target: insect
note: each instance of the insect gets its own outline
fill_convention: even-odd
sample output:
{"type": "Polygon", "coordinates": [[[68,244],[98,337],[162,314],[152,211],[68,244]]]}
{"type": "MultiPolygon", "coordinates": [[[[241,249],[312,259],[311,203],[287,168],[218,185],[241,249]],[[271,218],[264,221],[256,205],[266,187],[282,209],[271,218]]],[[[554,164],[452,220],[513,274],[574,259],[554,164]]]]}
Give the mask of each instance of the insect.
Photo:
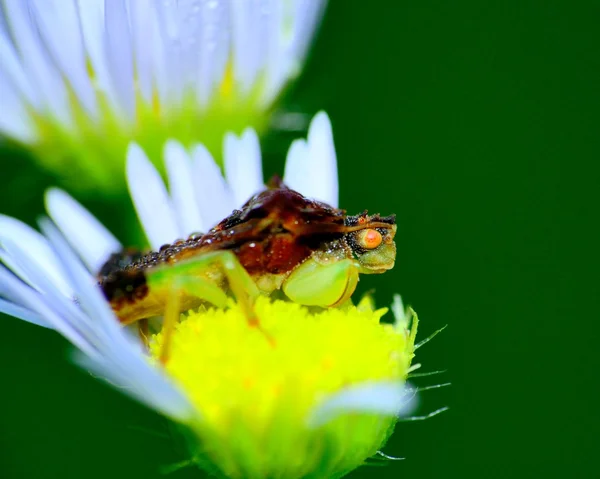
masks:
{"type": "Polygon", "coordinates": [[[186,239],[162,246],[158,251],[145,254],[134,250],[126,250],[111,257],[99,272],[99,283],[114,312],[123,324],[129,324],[155,316],[165,315],[164,332],[178,320],[180,311],[192,309],[204,303],[225,307],[231,294],[242,307],[250,325],[260,327],[253,310],[253,303],[260,294],[283,294],[293,301],[307,306],[334,307],[345,303],[355,290],[360,273],[371,274],[383,273],[394,266],[396,251],[394,240],[396,231],[395,216],[368,215],[366,211],[354,216],[346,215],[345,211],[305,197],[285,185],[276,177],[267,187],[205,234],[192,234],[186,239]]]}

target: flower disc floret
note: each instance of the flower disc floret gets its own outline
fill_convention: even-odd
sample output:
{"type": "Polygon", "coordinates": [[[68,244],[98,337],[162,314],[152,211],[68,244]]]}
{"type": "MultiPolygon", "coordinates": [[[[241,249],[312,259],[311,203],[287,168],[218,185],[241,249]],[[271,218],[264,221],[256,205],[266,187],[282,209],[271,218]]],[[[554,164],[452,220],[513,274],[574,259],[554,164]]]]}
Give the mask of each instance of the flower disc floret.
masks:
{"type": "MultiPolygon", "coordinates": [[[[396,421],[394,416],[352,411],[331,416],[330,421],[312,421],[320,408],[336,395],[350,388],[374,382],[405,381],[413,354],[414,338],[407,329],[380,322],[387,309],[372,310],[364,304],[343,309],[332,309],[316,312],[294,303],[270,300],[263,297],[256,302],[256,311],[261,323],[261,329],[250,327],[241,308],[233,303],[229,309],[202,309],[187,313],[173,335],[171,356],[165,366],[167,372],[183,389],[199,413],[199,421],[190,425],[192,454],[209,458],[218,471],[227,477],[335,477],[358,466],[385,443],[396,421]]],[[[151,352],[156,359],[160,352],[163,337],[160,332],[151,340],[151,352]]]]}

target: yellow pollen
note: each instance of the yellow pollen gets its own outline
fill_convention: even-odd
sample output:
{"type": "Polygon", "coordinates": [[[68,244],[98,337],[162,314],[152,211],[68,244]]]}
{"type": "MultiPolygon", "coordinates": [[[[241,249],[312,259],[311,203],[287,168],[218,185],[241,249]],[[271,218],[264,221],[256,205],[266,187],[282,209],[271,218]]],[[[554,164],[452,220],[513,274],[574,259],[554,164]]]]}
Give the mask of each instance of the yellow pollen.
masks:
{"type": "MultiPolygon", "coordinates": [[[[180,386],[198,411],[199,421],[195,433],[201,442],[228,444],[230,448],[242,441],[253,450],[262,451],[268,464],[261,464],[259,477],[299,477],[303,476],[307,462],[272,464],[273,456],[267,451],[289,451],[301,455],[304,450],[312,459],[307,463],[317,464],[323,438],[307,428],[307,418],[323,400],[347,387],[380,380],[405,380],[413,357],[414,339],[409,330],[379,321],[388,308],[373,310],[371,300],[365,300],[356,307],[311,312],[308,308],[290,302],[274,301],[261,296],[255,306],[262,330],[250,327],[239,306],[232,302],[229,309],[202,309],[185,314],[173,335],[170,358],[165,366],[166,371],[180,386]],[[295,474],[277,475],[284,469],[298,466],[295,474]],[[317,448],[314,441],[322,441],[317,448]]],[[[363,421],[355,417],[349,419],[358,436],[346,440],[348,423],[328,433],[342,442],[359,441],[361,450],[347,450],[347,466],[374,454],[387,438],[395,422],[392,418],[363,421]]],[[[252,477],[238,451],[226,461],[220,456],[213,459],[228,477],[252,477]]],[[[155,362],[160,352],[162,334],[157,334],[151,339],[150,348],[155,362]]]]}

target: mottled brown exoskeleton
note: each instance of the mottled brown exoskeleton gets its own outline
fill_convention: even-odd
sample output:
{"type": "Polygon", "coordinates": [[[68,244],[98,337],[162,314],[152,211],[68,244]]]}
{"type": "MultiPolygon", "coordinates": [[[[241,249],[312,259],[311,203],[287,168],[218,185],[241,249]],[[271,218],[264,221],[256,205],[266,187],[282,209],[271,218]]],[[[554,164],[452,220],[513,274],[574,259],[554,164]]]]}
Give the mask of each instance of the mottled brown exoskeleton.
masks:
{"type": "Polygon", "coordinates": [[[180,311],[196,307],[205,302],[224,308],[231,293],[243,308],[251,324],[259,325],[252,306],[257,295],[280,291],[293,301],[304,305],[330,307],[341,305],[350,298],[356,287],[359,274],[382,273],[394,266],[396,251],[394,240],[396,229],[394,216],[368,215],[366,211],[354,216],[346,215],[345,211],[305,197],[274,179],[268,187],[205,234],[193,234],[186,239],[162,246],[159,251],[145,254],[130,250],[112,256],[99,273],[99,281],[105,295],[121,322],[127,324],[153,316],[168,315],[176,322],[180,311]]]}

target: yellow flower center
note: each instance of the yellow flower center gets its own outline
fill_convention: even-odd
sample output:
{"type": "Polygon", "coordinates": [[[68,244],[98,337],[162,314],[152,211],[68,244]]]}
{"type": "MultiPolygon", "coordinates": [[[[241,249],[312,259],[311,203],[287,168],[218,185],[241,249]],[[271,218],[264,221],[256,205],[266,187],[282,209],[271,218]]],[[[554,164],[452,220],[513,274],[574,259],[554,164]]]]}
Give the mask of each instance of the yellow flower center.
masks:
{"type": "MultiPolygon", "coordinates": [[[[228,310],[212,309],[187,312],[172,338],[172,347],[166,370],[184,390],[199,413],[199,424],[194,427],[203,449],[212,449],[212,461],[229,477],[303,477],[321,461],[324,449],[335,448],[339,459],[348,455],[348,461],[332,466],[330,471],[356,467],[381,447],[395,422],[394,418],[353,417],[334,420],[315,431],[307,425],[310,415],[324,400],[347,387],[380,380],[405,380],[413,354],[414,336],[405,328],[379,322],[388,309],[372,310],[367,300],[356,307],[311,312],[308,308],[290,302],[272,301],[263,297],[255,305],[262,329],[250,327],[241,309],[234,303],[228,310]],[[352,433],[358,434],[355,438],[346,437],[352,433]],[[360,447],[351,446],[358,440],[360,447]]],[[[162,342],[162,333],[152,337],[151,351],[154,358],[158,358],[162,342]]]]}

